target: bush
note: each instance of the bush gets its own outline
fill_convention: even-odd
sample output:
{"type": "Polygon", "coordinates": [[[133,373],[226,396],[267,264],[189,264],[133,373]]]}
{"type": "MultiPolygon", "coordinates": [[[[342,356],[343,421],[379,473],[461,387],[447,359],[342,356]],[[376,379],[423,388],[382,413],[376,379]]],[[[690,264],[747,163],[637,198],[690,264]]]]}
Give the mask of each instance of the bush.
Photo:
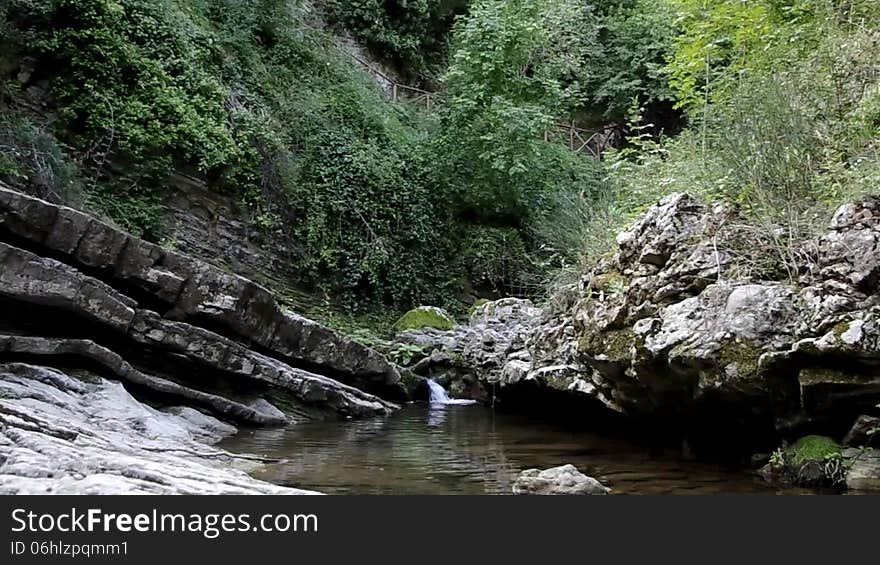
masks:
{"type": "Polygon", "coordinates": [[[46,129],[27,117],[14,112],[0,113],[0,180],[33,193],[42,198],[55,202],[70,202],[81,199],[81,181],[78,170],[70,160],[67,149],[46,129]]]}

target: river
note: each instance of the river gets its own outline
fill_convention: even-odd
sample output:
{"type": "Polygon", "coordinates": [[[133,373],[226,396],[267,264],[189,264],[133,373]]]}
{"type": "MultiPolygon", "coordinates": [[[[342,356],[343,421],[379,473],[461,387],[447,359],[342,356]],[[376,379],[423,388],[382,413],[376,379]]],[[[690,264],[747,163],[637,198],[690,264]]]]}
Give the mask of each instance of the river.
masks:
{"type": "Polygon", "coordinates": [[[341,494],[510,494],[513,481],[521,470],[532,467],[545,468],[570,463],[612,488],[615,494],[776,493],[752,470],[684,459],[679,449],[661,448],[599,433],[580,431],[518,415],[499,413],[483,406],[413,404],[386,418],[296,424],[283,429],[244,430],[220,444],[226,449],[286,460],[266,466],[254,476],[279,484],[341,494]]]}

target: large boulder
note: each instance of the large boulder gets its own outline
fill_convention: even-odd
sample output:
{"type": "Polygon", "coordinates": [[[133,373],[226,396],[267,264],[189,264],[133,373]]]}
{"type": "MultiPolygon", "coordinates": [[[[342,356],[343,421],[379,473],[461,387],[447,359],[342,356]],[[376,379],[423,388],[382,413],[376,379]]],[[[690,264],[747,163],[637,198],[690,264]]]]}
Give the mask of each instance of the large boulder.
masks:
{"type": "Polygon", "coordinates": [[[452,330],[455,325],[454,319],[444,310],[440,308],[431,306],[421,306],[410,310],[404,314],[397,320],[393,326],[394,330],[400,332],[410,330],[432,329],[441,331],[452,330]]]}
{"type": "Polygon", "coordinates": [[[519,495],[606,495],[612,491],[593,478],[581,473],[571,463],[562,466],[544,470],[534,469],[529,469],[521,472],[513,486],[513,493],[519,495]]]}

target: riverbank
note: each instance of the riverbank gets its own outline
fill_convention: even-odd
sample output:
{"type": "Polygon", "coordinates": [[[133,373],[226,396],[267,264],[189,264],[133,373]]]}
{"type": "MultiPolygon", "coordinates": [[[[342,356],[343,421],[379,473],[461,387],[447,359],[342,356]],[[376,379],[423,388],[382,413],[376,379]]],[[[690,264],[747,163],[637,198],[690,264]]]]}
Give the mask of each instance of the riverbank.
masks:
{"type": "MultiPolygon", "coordinates": [[[[841,207],[796,281],[735,278],[737,257],[728,252],[729,234],[718,230],[736,211],[702,204],[683,194],[665,198],[618,239],[618,251],[584,275],[581,285],[541,309],[527,300],[505,299],[476,307],[467,326],[401,330],[395,339],[413,348],[412,370],[401,368],[377,352],[280,306],[269,289],[214,265],[144,241],[88,215],[0,186],[0,402],[0,488],[5,492],[278,492],[274,482],[298,488],[373,492],[391,488],[420,492],[419,482],[436,472],[451,493],[456,481],[484,485],[484,492],[508,492],[512,474],[526,467],[546,468],[573,462],[609,481],[616,492],[701,490],[702,478],[752,493],[754,472],[764,460],[800,462],[787,476],[801,477],[801,454],[774,449],[807,433],[831,435],[822,445],[836,445],[857,418],[873,415],[880,400],[878,312],[880,205],[875,198],[841,207]],[[408,401],[427,396],[431,376],[458,398],[468,397],[504,410],[568,416],[566,428],[533,417],[524,425],[479,407],[452,406],[426,412],[410,407],[402,418],[392,417],[408,401]],[[690,461],[707,453],[738,464],[735,472],[690,461]],[[209,446],[238,432],[229,444],[244,457],[209,446]],[[633,454],[661,470],[656,477],[632,459],[633,454]],[[651,458],[658,444],[679,454],[651,458]],[[630,487],[617,474],[645,474],[630,487]],[[647,432],[663,442],[636,447],[647,432]],[[378,446],[358,461],[364,442],[378,446]],[[608,442],[583,430],[626,440],[608,442]],[[271,482],[249,479],[243,468],[271,482]]],[[[866,448],[875,437],[866,431],[808,464],[821,470],[834,463],[831,486],[872,489],[880,476],[877,452],[866,448]]]]}

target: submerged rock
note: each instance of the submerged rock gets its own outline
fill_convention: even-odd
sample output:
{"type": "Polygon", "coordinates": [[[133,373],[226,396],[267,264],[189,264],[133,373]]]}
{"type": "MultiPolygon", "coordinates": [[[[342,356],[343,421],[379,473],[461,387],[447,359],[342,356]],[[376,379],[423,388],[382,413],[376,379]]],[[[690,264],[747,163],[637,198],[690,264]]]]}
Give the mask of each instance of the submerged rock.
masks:
{"type": "Polygon", "coordinates": [[[605,495],[612,491],[593,478],[581,473],[571,463],[562,466],[544,470],[534,469],[529,469],[521,472],[513,486],[513,493],[519,495],[605,495]]]}

